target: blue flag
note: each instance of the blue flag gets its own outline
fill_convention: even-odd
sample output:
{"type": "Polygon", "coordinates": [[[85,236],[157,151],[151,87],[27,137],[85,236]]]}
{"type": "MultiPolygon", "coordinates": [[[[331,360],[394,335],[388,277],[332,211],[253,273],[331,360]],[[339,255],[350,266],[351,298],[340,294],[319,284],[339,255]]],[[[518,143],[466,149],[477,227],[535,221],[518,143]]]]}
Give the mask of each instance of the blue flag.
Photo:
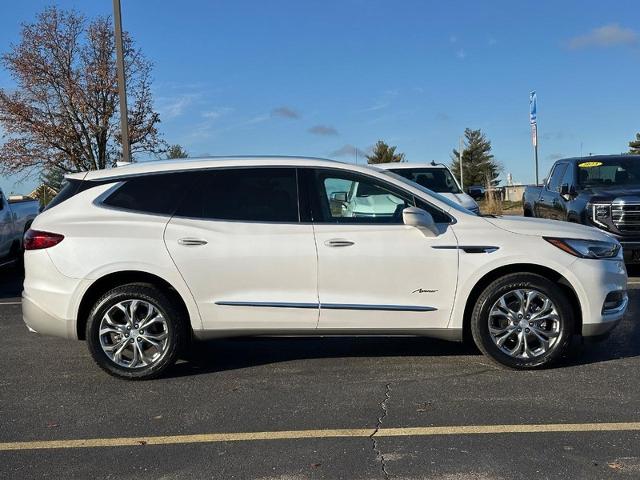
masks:
{"type": "Polygon", "coordinates": [[[530,121],[531,125],[536,125],[537,123],[537,96],[535,91],[531,91],[530,94],[530,121]]]}

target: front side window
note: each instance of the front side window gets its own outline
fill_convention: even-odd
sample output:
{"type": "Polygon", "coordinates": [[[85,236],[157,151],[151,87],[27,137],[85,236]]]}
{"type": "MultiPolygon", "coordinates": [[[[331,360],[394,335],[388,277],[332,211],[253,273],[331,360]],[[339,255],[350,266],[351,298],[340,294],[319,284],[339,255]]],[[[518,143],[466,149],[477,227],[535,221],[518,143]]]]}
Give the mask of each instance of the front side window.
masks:
{"type": "Polygon", "coordinates": [[[444,168],[400,168],[398,169],[391,169],[391,171],[432,191],[439,193],[450,193],[457,194],[462,193],[457,183],[448,169],[444,168]]]}
{"type": "MultiPolygon", "coordinates": [[[[402,224],[403,220],[402,212],[405,208],[416,205],[415,199],[410,193],[402,191],[393,186],[367,176],[332,170],[317,170],[314,175],[315,189],[317,193],[313,208],[315,222],[333,223],[402,224]]],[[[427,210],[433,215],[436,222],[450,222],[449,216],[422,201],[418,206],[427,210]]]]}
{"type": "Polygon", "coordinates": [[[562,163],[556,165],[553,170],[550,177],[547,185],[547,189],[553,192],[557,192],[562,178],[567,165],[566,163],[562,163]]]}
{"type": "Polygon", "coordinates": [[[184,200],[176,213],[180,216],[208,219],[237,221],[290,223],[299,221],[296,169],[292,168],[266,168],[247,168],[213,169],[200,172],[200,179],[193,187],[191,193],[184,200]]]}
{"type": "Polygon", "coordinates": [[[319,172],[316,177],[320,193],[320,218],[325,222],[348,223],[402,223],[402,210],[411,205],[410,201],[396,194],[383,186],[365,177],[348,174],[319,172]]]}

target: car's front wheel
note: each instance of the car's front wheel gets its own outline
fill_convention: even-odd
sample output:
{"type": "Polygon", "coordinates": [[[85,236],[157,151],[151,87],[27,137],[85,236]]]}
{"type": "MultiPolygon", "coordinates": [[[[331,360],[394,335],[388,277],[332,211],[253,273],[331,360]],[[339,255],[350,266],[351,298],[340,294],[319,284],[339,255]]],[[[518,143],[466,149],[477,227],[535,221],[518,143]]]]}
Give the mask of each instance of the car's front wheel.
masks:
{"type": "Polygon", "coordinates": [[[87,323],[86,337],[89,349],[96,363],[109,374],[118,377],[133,380],[142,380],[154,378],[160,375],[175,362],[187,338],[186,319],[174,301],[158,288],[149,284],[134,283],[117,287],[105,293],[95,304],[89,316],[87,323]]]}
{"type": "Polygon", "coordinates": [[[537,274],[523,273],[521,274],[510,274],[493,281],[480,295],[473,310],[471,320],[471,330],[475,343],[484,354],[500,364],[510,368],[523,369],[531,369],[547,366],[558,360],[567,350],[574,330],[574,313],[571,303],[559,285],[537,274]]]}

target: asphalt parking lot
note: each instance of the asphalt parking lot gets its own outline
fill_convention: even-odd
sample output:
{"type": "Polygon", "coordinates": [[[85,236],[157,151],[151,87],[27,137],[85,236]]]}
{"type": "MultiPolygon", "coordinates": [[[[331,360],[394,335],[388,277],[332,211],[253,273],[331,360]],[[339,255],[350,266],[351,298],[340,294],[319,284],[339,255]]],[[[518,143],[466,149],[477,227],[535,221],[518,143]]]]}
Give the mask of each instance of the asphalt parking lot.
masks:
{"type": "Polygon", "coordinates": [[[193,478],[301,480],[306,479],[403,479],[640,478],[640,277],[630,278],[630,308],[621,326],[603,343],[579,348],[557,368],[538,372],[515,372],[498,369],[470,348],[458,344],[418,338],[233,339],[200,344],[163,379],[142,383],[118,381],[95,367],[83,343],[31,335],[22,323],[19,299],[22,278],[15,271],[0,272],[0,478],[193,478]]]}

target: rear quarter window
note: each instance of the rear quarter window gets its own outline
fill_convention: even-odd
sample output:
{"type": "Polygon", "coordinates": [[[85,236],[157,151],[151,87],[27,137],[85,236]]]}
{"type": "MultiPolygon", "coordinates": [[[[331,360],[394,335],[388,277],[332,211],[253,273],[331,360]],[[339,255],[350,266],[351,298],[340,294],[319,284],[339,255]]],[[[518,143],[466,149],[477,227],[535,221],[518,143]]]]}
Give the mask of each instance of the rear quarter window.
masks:
{"type": "Polygon", "coordinates": [[[52,201],[48,203],[44,210],[45,211],[50,209],[64,202],[83,190],[91,186],[92,185],[86,186],[85,184],[90,182],[85,182],[81,180],[70,179],[65,181],[62,188],[52,201]]]}
{"type": "Polygon", "coordinates": [[[101,203],[106,206],[126,210],[165,215],[172,215],[185,194],[189,191],[197,180],[197,172],[180,172],[176,173],[157,174],[121,179],[122,184],[101,203]]]}

